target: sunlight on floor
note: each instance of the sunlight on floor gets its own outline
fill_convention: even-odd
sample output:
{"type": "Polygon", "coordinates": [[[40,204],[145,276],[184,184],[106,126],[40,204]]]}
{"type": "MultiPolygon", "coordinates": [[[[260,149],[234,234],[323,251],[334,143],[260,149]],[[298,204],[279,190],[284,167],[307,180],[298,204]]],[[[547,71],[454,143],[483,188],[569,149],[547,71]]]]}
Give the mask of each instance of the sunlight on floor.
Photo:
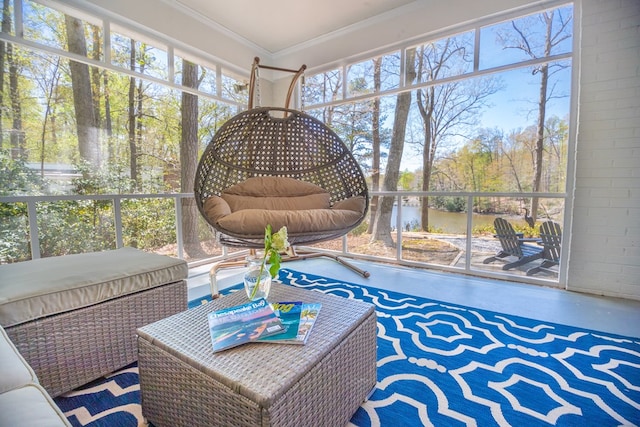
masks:
{"type": "MultiPolygon", "coordinates": [[[[353,259],[353,264],[371,273],[370,278],[365,278],[332,260],[323,258],[283,263],[282,268],[387,290],[488,310],[623,335],[640,337],[640,301],[629,300],[576,293],[555,288],[483,278],[452,273],[397,266],[353,259]]],[[[210,293],[209,276],[210,264],[189,270],[189,299],[197,298],[210,293]]],[[[218,283],[220,290],[242,282],[244,268],[223,269],[218,272],[218,283]]]]}

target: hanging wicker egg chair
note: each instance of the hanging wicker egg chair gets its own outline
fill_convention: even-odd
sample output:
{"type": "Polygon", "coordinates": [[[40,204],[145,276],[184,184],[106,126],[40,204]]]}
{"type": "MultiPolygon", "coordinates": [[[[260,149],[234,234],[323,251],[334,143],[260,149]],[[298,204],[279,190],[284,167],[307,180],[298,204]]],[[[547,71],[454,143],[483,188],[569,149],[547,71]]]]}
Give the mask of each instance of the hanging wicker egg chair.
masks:
{"type": "MultiPolygon", "coordinates": [[[[275,231],[287,225],[288,239],[292,246],[313,244],[343,236],[363,221],[369,207],[368,188],[362,170],[350,151],[336,133],[319,120],[300,111],[287,108],[269,107],[252,108],[251,100],[249,109],[229,119],[216,133],[200,159],[196,173],[194,191],[197,206],[204,219],[216,230],[217,238],[223,246],[258,248],[264,247],[264,229],[269,223],[275,231]]],[[[335,256],[322,253],[310,256],[330,256],[368,278],[368,273],[350,265],[335,256]]],[[[249,99],[253,96],[254,75],[253,71],[249,99]]],[[[288,105],[295,78],[287,98],[288,105]]],[[[211,271],[215,281],[215,270],[211,271]]]]}
{"type": "Polygon", "coordinates": [[[299,111],[268,107],[249,110],[233,117],[218,131],[204,152],[197,169],[195,185],[196,201],[202,215],[220,234],[219,239],[224,245],[259,248],[263,246],[265,224],[255,227],[261,220],[271,220],[274,231],[286,224],[288,231],[289,241],[292,245],[309,244],[341,237],[363,221],[368,207],[368,191],[364,176],[354,157],[337,135],[320,121],[299,111]],[[223,203],[231,206],[225,215],[216,214],[215,210],[223,203]],[[273,114],[279,110],[288,113],[287,117],[277,118],[273,114]],[[237,221],[229,220],[230,215],[238,216],[237,221]],[[327,193],[324,199],[320,195],[327,193]],[[252,222],[252,216],[258,219],[252,222]]]}

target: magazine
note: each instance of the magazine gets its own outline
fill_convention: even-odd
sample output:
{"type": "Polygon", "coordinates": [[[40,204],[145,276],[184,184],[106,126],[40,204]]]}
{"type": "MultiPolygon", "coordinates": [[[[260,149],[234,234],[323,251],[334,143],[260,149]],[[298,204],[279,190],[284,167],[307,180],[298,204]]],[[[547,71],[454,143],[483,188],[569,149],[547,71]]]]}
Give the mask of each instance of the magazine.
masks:
{"type": "Polygon", "coordinates": [[[302,305],[303,303],[299,301],[295,302],[280,302],[272,303],[271,305],[275,313],[280,319],[285,330],[276,334],[260,338],[259,341],[266,341],[270,342],[291,340],[297,338],[300,321],[302,305]]]}
{"type": "Polygon", "coordinates": [[[283,302],[278,303],[273,303],[272,305],[276,314],[282,321],[286,331],[265,337],[261,337],[258,341],[263,342],[290,344],[306,344],[321,307],[321,303],[283,302]]]}
{"type": "Polygon", "coordinates": [[[223,350],[256,340],[262,337],[285,331],[281,321],[276,315],[269,303],[264,299],[259,299],[248,303],[212,312],[208,316],[208,320],[211,338],[214,352],[223,350]]]}
{"type": "Polygon", "coordinates": [[[304,303],[302,309],[300,323],[297,339],[300,343],[305,344],[309,337],[312,329],[316,321],[321,307],[321,303],[304,303]]]}

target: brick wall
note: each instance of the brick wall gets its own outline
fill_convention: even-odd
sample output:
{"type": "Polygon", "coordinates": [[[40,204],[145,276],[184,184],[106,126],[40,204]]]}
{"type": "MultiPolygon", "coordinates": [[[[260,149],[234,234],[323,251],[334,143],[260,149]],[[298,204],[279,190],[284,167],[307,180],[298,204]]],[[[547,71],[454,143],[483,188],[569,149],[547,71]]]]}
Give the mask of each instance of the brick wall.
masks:
{"type": "Polygon", "coordinates": [[[578,119],[575,196],[569,257],[567,286],[571,290],[636,299],[640,299],[640,0],[583,0],[582,5],[582,38],[580,42],[580,91],[578,119]]]}

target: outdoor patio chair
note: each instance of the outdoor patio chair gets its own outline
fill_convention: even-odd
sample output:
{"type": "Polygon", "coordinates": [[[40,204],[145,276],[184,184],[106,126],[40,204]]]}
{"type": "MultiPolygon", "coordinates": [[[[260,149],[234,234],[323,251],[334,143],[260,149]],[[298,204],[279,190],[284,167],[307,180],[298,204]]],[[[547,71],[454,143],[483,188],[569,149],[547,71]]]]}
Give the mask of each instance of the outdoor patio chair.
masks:
{"type": "MultiPolygon", "coordinates": [[[[194,186],[195,199],[200,212],[215,231],[217,239],[223,246],[256,249],[264,247],[265,226],[271,225],[274,232],[286,225],[290,246],[309,245],[342,237],[364,220],[369,206],[368,189],[363,172],[348,147],[333,130],[319,120],[300,111],[287,108],[267,107],[253,108],[252,101],[255,82],[260,80],[254,77],[259,63],[255,59],[250,84],[249,109],[229,119],[216,133],[202,155],[197,168],[194,186]]],[[[284,260],[300,259],[321,256],[332,258],[367,278],[369,274],[335,255],[317,251],[296,251],[284,260]]],[[[211,270],[212,294],[216,292],[215,277],[217,269],[241,265],[245,262],[231,260],[216,264],[211,270]]],[[[303,65],[293,79],[286,102],[287,106],[296,79],[304,69],[303,65]]]]}
{"type": "Polygon", "coordinates": [[[505,260],[517,258],[503,265],[502,270],[508,270],[523,265],[540,258],[543,256],[544,248],[538,245],[531,245],[524,242],[534,241],[537,239],[526,239],[517,233],[509,222],[502,218],[497,218],[493,221],[496,232],[495,237],[500,241],[502,248],[496,255],[486,258],[482,263],[487,264],[497,260],[505,260]]]}
{"type": "Polygon", "coordinates": [[[531,268],[526,272],[527,276],[530,276],[544,270],[549,270],[551,267],[559,265],[560,254],[562,234],[561,228],[559,224],[552,221],[546,221],[540,225],[540,238],[543,249],[543,260],[541,264],[535,267],[531,268]]]}

